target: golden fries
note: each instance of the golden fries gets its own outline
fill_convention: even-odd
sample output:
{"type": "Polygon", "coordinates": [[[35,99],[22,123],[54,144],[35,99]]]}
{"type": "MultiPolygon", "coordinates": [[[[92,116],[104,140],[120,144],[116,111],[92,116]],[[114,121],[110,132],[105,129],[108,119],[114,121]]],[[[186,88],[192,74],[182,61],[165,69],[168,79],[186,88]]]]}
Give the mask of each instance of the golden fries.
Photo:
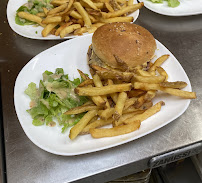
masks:
{"type": "Polygon", "coordinates": [[[92,110],[92,111],[87,112],[82,118],[75,126],[71,128],[70,132],[69,137],[71,140],[75,139],[76,137],[83,129],[94,116],[96,116],[97,112],[96,110],[92,110]]]}
{"type": "Polygon", "coordinates": [[[90,132],[92,136],[92,137],[97,138],[110,137],[126,134],[132,132],[136,130],[140,127],[140,121],[133,121],[135,122],[131,122],[131,123],[126,125],[118,126],[112,128],[104,129],[106,128],[99,129],[95,129],[91,128],[90,131],[90,132]]]}
{"type": "Polygon", "coordinates": [[[132,84],[131,83],[127,83],[125,84],[121,84],[111,85],[100,87],[88,88],[90,87],[77,88],[79,87],[75,88],[75,93],[76,93],[81,96],[92,96],[105,95],[113,93],[126,91],[130,91],[132,87],[132,84]]]}
{"type": "Polygon", "coordinates": [[[141,122],[149,118],[159,112],[165,103],[162,100],[154,105],[152,101],[156,96],[157,91],[161,91],[173,95],[188,99],[192,99],[196,98],[195,92],[191,92],[179,90],[186,87],[187,83],[182,81],[170,82],[167,81],[168,75],[161,65],[170,55],[163,55],[155,61],[147,71],[139,68],[133,72],[122,72],[115,70],[109,70],[109,68],[104,68],[94,65],[92,66],[93,74],[91,79],[81,71],[79,70],[80,75],[84,81],[75,89],[75,93],[81,96],[88,96],[93,100],[78,107],[71,109],[65,113],[69,115],[87,112],[77,125],[73,127],[70,133],[70,138],[74,139],[77,135],[88,134],[90,133],[93,138],[98,138],[109,137],[126,134],[138,129],[140,126],[141,122]],[[92,98],[99,98],[100,101],[98,105],[96,100],[92,98]],[[100,128],[107,125],[111,127],[104,128],[100,128]]]}
{"type": "Polygon", "coordinates": [[[93,33],[99,27],[107,23],[118,22],[133,22],[133,17],[126,17],[126,13],[131,13],[142,7],[143,3],[134,4],[136,5],[131,4],[132,0],[128,6],[127,0],[117,0],[119,1],[113,0],[82,0],[78,1],[70,0],[52,0],[51,3],[54,7],[53,9],[48,9],[43,7],[41,11],[35,15],[25,12],[18,12],[19,17],[30,21],[35,22],[40,25],[47,30],[43,30],[42,35],[44,38],[50,34],[63,38],[67,36],[72,33],[75,35],[81,35],[85,33],[93,33]],[[53,28],[52,28],[54,23],[59,23],[53,28]],[[109,13],[113,13],[112,15],[109,13]],[[107,16],[104,15],[107,14],[107,16]]]}
{"type": "Polygon", "coordinates": [[[38,23],[40,25],[42,25],[42,18],[38,17],[40,16],[33,15],[27,12],[19,12],[18,15],[20,18],[23,18],[30,21],[38,23]]]}
{"type": "Polygon", "coordinates": [[[108,13],[102,12],[102,17],[105,18],[109,18],[118,17],[130,12],[136,11],[137,9],[141,9],[144,5],[144,3],[140,3],[136,4],[133,5],[129,6],[128,6],[124,8],[123,9],[108,13]]]}
{"type": "Polygon", "coordinates": [[[136,89],[140,89],[148,91],[149,90],[160,90],[164,92],[172,95],[177,96],[188,99],[195,99],[196,97],[196,93],[194,92],[190,92],[177,89],[172,88],[168,88],[162,87],[158,84],[151,84],[145,83],[135,82],[134,84],[134,88],[136,89]]]}
{"type": "Polygon", "coordinates": [[[152,116],[158,112],[160,111],[162,104],[161,102],[160,102],[156,104],[150,108],[145,111],[144,113],[136,115],[128,119],[123,123],[128,124],[137,120],[142,121],[143,121],[152,116]]]}
{"type": "Polygon", "coordinates": [[[127,96],[126,92],[121,92],[118,96],[117,102],[115,108],[114,116],[113,116],[116,121],[118,121],[118,120],[122,115],[123,110],[125,102],[127,98],[127,96]]]}
{"type": "Polygon", "coordinates": [[[104,126],[112,124],[113,120],[111,117],[110,119],[106,120],[101,120],[103,119],[97,120],[87,125],[80,133],[80,134],[84,135],[82,134],[86,134],[90,133],[90,129],[98,128],[104,126]]]}

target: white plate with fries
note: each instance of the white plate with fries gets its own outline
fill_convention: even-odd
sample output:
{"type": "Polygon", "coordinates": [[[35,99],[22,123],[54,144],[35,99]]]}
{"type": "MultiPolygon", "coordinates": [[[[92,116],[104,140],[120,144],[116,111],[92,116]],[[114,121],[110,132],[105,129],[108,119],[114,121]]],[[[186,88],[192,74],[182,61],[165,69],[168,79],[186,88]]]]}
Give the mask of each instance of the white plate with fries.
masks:
{"type": "MultiPolygon", "coordinates": [[[[112,18],[111,17],[107,17],[107,18],[100,17],[99,21],[94,18],[93,16],[86,18],[85,14],[81,16],[78,12],[78,11],[82,11],[80,5],[72,4],[74,5],[71,5],[76,7],[76,9],[72,14],[67,17],[62,18],[57,16],[55,21],[59,21],[60,20],[56,20],[57,18],[61,19],[62,22],[58,23],[52,23],[52,25],[50,25],[53,20],[53,15],[51,15],[52,17],[48,19],[46,19],[46,23],[42,24],[44,27],[38,25],[39,26],[33,25],[26,25],[22,26],[15,23],[15,19],[16,13],[19,7],[28,2],[26,1],[28,0],[21,0],[17,1],[13,0],[9,0],[7,7],[7,14],[8,22],[13,31],[14,31],[20,35],[29,38],[33,39],[50,40],[55,40],[63,38],[64,39],[74,38],[82,35],[84,36],[94,32],[96,28],[104,24],[105,23],[121,21],[127,22],[127,21],[131,22],[135,22],[139,15],[139,9],[127,15],[127,17],[118,17],[114,14],[112,18]],[[86,28],[80,29],[85,23],[86,27],[90,27],[91,28],[86,28]],[[60,34],[61,30],[63,29],[66,28],[67,30],[60,34]],[[56,26],[63,25],[60,30],[56,26]],[[88,25],[90,20],[92,25],[88,25]],[[59,30],[56,34],[56,28],[59,30]],[[72,33],[74,32],[73,31],[77,30],[77,32],[72,33]],[[43,28],[46,26],[48,28],[43,28]],[[70,18],[70,20],[66,20],[70,18]],[[88,18],[90,18],[89,22],[88,18]],[[69,28],[66,27],[71,27],[69,28]]],[[[32,19],[35,19],[41,22],[40,20],[44,19],[45,18],[41,18],[38,20],[39,17],[31,17],[32,21],[35,21],[32,19]]],[[[99,10],[96,11],[102,11],[102,7],[104,7],[104,2],[101,7],[99,7],[101,5],[97,5],[99,10]]],[[[23,13],[23,15],[21,12],[21,16],[26,17],[30,16],[30,14],[28,15],[23,13]]],[[[137,0],[133,0],[133,4],[137,4],[137,0]]],[[[127,1],[125,0],[118,0],[121,2],[125,2],[127,1]]],[[[128,10],[124,9],[125,13],[123,14],[126,14],[128,10]]],[[[109,9],[112,8],[108,2],[109,9]]],[[[93,2],[89,0],[85,0],[86,3],[88,1],[93,2]]],[[[127,8],[130,6],[125,6],[125,8],[127,8]]],[[[120,4],[120,3],[119,2],[119,7],[121,7],[120,4]]],[[[122,12],[122,14],[117,16],[120,16],[124,13],[122,12]]],[[[123,3],[121,5],[125,5],[123,3]]],[[[123,10],[124,7],[123,6],[122,9],[123,10]]],[[[100,12],[100,16],[102,16],[101,14],[100,12]]],[[[93,9],[88,10],[92,10],[93,12],[93,9]]],[[[115,10],[110,10],[113,11],[115,10]]]]}
{"type": "Polygon", "coordinates": [[[163,3],[154,3],[149,0],[139,0],[140,2],[144,2],[144,6],[152,11],[163,15],[172,16],[188,16],[193,15],[202,14],[202,1],[200,0],[179,0],[180,4],[179,6],[173,8],[168,6],[168,2],[167,1],[163,1],[163,3]]]}
{"type": "MultiPolygon", "coordinates": [[[[183,114],[190,104],[190,99],[185,99],[160,92],[158,92],[156,97],[153,100],[153,104],[163,101],[165,102],[160,111],[142,122],[139,129],[130,133],[113,137],[108,137],[96,139],[87,134],[88,135],[80,135],[73,140],[70,140],[69,135],[70,129],[64,134],[61,133],[61,127],[58,125],[51,127],[45,125],[36,127],[32,125],[32,118],[26,111],[29,107],[30,99],[24,92],[30,82],[38,83],[41,78],[41,74],[46,70],[53,71],[58,67],[63,68],[65,73],[68,73],[71,79],[79,77],[78,69],[82,70],[85,73],[89,74],[89,68],[87,64],[87,52],[92,40],[92,35],[87,35],[89,36],[81,37],[63,42],[42,52],[29,61],[20,72],[15,82],[14,95],[14,100],[16,112],[20,123],[25,133],[32,142],[42,149],[51,153],[59,155],[70,156],[88,153],[106,149],[120,145],[134,140],[144,136],[168,124],[183,114]]],[[[189,79],[181,65],[168,49],[156,40],[157,48],[153,62],[162,55],[167,54],[171,56],[162,64],[162,68],[168,73],[168,81],[183,81],[187,83],[187,86],[182,90],[191,91],[191,85],[189,79]]]]}

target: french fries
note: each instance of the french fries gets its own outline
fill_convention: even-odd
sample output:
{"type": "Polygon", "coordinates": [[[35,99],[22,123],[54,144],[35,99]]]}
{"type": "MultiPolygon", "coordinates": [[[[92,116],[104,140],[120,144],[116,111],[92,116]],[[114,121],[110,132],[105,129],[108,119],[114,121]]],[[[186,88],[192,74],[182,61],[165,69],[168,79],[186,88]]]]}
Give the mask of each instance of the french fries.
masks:
{"type": "Polygon", "coordinates": [[[140,127],[140,121],[135,121],[128,124],[124,125],[106,129],[104,128],[100,129],[96,129],[92,128],[90,130],[90,134],[93,136],[91,137],[97,138],[110,137],[126,134],[132,132],[136,130],[140,127]]]}
{"type": "Polygon", "coordinates": [[[76,93],[81,96],[96,96],[105,95],[113,93],[126,91],[130,91],[132,87],[132,84],[130,83],[125,83],[127,84],[122,84],[110,85],[101,87],[97,87],[89,88],[90,87],[75,88],[75,93],[76,93]]]}
{"type": "Polygon", "coordinates": [[[63,38],[67,36],[72,33],[79,36],[85,33],[93,33],[99,27],[107,23],[118,22],[133,22],[133,17],[127,15],[143,7],[143,3],[133,4],[133,1],[129,0],[117,0],[119,1],[113,0],[82,0],[78,1],[70,0],[52,0],[51,3],[55,7],[52,9],[42,8],[42,11],[34,15],[27,12],[18,12],[19,17],[36,23],[43,27],[42,36],[45,37],[51,34],[63,38]],[[57,26],[53,26],[56,22],[57,26]]]}
{"type": "Polygon", "coordinates": [[[176,96],[187,99],[192,99],[196,98],[196,93],[180,90],[188,85],[186,82],[180,81],[171,82],[167,81],[168,75],[164,69],[160,66],[169,58],[169,55],[163,55],[153,63],[147,71],[139,68],[134,72],[126,70],[122,72],[115,70],[111,70],[94,65],[92,66],[93,74],[91,79],[81,71],[79,70],[80,75],[84,81],[75,89],[75,93],[81,96],[88,96],[93,100],[78,107],[71,109],[65,113],[69,115],[87,112],[77,125],[72,128],[70,132],[70,138],[72,139],[76,138],[76,136],[90,133],[93,138],[113,137],[114,136],[126,134],[139,129],[141,124],[147,119],[158,113],[165,104],[163,101],[157,102],[154,106],[152,100],[156,97],[157,92],[160,91],[176,96]],[[99,105],[92,99],[96,97],[102,99],[100,100],[105,102],[99,105]],[[108,128],[101,128],[107,125],[112,125],[108,128]]]}
{"type": "Polygon", "coordinates": [[[76,137],[84,128],[93,117],[96,116],[97,112],[97,110],[92,110],[88,112],[82,117],[82,118],[75,126],[71,128],[70,132],[69,137],[71,140],[75,139],[76,137]]]}

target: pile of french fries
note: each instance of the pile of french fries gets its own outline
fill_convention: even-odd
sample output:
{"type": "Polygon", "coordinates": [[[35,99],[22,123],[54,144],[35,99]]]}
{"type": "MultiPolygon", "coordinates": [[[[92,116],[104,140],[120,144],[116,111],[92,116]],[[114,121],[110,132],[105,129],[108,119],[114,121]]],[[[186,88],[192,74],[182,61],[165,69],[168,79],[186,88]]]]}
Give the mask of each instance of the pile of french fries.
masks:
{"type": "Polygon", "coordinates": [[[143,7],[144,5],[143,3],[133,4],[133,0],[52,0],[51,3],[55,7],[50,10],[43,8],[43,12],[34,15],[27,12],[18,12],[19,17],[30,21],[35,22],[44,28],[42,32],[42,36],[45,37],[51,34],[63,38],[69,34],[74,32],[75,35],[81,35],[87,32],[92,33],[99,27],[106,23],[117,22],[133,22],[133,17],[127,15],[143,7]]]}
{"type": "Polygon", "coordinates": [[[140,128],[141,122],[145,120],[160,111],[162,106],[166,104],[162,100],[154,105],[153,104],[152,99],[155,97],[158,90],[179,97],[187,99],[196,99],[196,93],[182,90],[181,89],[187,86],[187,83],[182,81],[170,82],[167,81],[168,75],[164,69],[160,66],[169,58],[169,55],[163,55],[156,60],[155,62],[150,64],[150,67],[146,72],[142,67],[132,72],[127,71],[123,72],[115,70],[110,70],[96,65],[92,66],[93,70],[91,79],[79,70],[78,70],[84,81],[74,90],[79,96],[88,96],[90,100],[83,105],[72,109],[66,112],[67,115],[71,115],[86,112],[82,119],[73,127],[71,128],[69,136],[72,140],[76,138],[79,135],[90,133],[92,137],[96,138],[109,137],[125,134],[136,130],[140,128]],[[99,128],[111,124],[112,124],[112,128],[99,128]]]}

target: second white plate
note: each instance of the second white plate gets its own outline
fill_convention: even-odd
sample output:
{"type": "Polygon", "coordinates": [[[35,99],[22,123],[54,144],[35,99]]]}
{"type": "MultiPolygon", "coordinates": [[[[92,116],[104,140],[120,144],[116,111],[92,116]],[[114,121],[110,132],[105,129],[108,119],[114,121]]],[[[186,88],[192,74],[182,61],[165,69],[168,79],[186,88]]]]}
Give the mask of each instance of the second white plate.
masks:
{"type": "MultiPolygon", "coordinates": [[[[12,30],[21,36],[33,39],[48,40],[56,40],[61,39],[59,36],[49,35],[46,37],[42,37],[41,33],[43,29],[41,26],[36,27],[32,25],[28,25],[22,26],[15,23],[15,21],[16,11],[17,11],[19,7],[28,2],[26,1],[28,0],[9,0],[7,7],[7,16],[8,22],[12,30]]],[[[139,10],[138,10],[134,12],[128,15],[128,16],[132,16],[134,19],[134,23],[137,18],[138,18],[139,14],[139,10]]],[[[74,34],[70,34],[63,39],[66,39],[78,37],[82,37],[90,34],[88,33],[86,33],[81,36],[75,36],[74,34]]],[[[134,0],[134,4],[137,4],[137,0],[134,0]]]]}
{"type": "MultiPolygon", "coordinates": [[[[83,154],[97,151],[120,145],[144,136],[166,125],[184,113],[190,103],[190,99],[183,99],[165,94],[159,92],[157,97],[153,100],[154,104],[159,101],[163,100],[165,104],[160,112],[142,122],[140,129],[131,133],[115,137],[96,139],[93,138],[89,135],[78,136],[75,140],[70,140],[68,136],[70,128],[65,134],[61,134],[61,127],[57,125],[58,126],[52,128],[45,125],[36,127],[32,125],[32,118],[26,111],[29,107],[30,98],[24,94],[24,92],[30,82],[35,82],[37,85],[42,77],[42,73],[46,70],[53,71],[59,67],[63,68],[65,73],[68,73],[71,78],[79,77],[77,70],[78,68],[89,75],[89,69],[87,63],[87,51],[92,39],[92,35],[87,36],[69,40],[50,48],[39,54],[29,61],[20,72],[16,80],[14,91],[14,102],[17,115],[20,123],[24,131],[30,140],[39,147],[49,152],[59,155],[69,156],[83,154]]],[[[164,54],[169,54],[170,58],[161,66],[165,69],[169,76],[169,81],[185,81],[189,85],[184,89],[191,92],[191,87],[190,82],[185,72],[180,64],[168,49],[156,40],[157,45],[156,56],[157,56],[154,60],[164,54]]]]}
{"type": "Polygon", "coordinates": [[[180,1],[180,5],[177,7],[173,8],[168,6],[167,0],[162,3],[153,3],[149,0],[139,0],[140,2],[144,2],[144,6],[152,11],[163,15],[172,16],[188,16],[193,15],[202,14],[202,0],[178,0],[180,1]]]}

